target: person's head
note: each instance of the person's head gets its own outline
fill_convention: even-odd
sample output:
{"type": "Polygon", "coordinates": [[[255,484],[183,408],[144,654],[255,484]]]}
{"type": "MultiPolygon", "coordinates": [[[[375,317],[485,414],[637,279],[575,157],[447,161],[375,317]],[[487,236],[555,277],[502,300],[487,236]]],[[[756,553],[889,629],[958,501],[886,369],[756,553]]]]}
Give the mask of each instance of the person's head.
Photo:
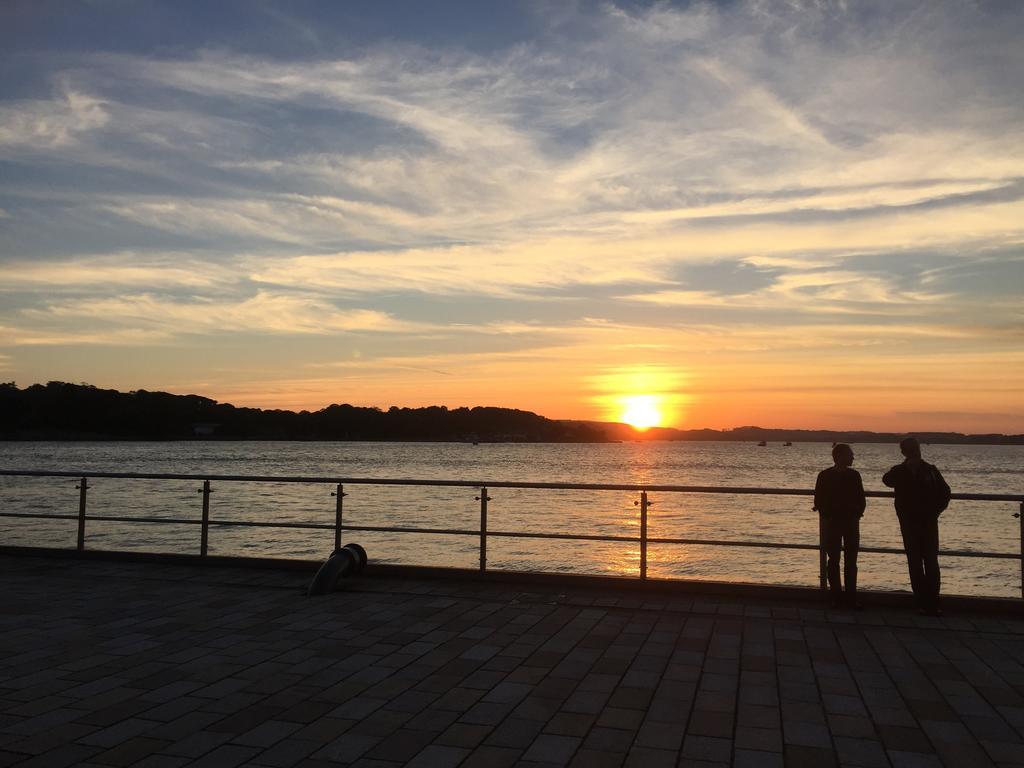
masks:
{"type": "Polygon", "coordinates": [[[900,449],[902,454],[909,459],[921,459],[921,450],[919,442],[915,437],[908,437],[900,442],[900,449]]]}
{"type": "Polygon", "coordinates": [[[840,467],[848,467],[852,465],[854,457],[852,449],[848,444],[842,443],[837,443],[832,449],[832,457],[836,465],[840,467]]]}

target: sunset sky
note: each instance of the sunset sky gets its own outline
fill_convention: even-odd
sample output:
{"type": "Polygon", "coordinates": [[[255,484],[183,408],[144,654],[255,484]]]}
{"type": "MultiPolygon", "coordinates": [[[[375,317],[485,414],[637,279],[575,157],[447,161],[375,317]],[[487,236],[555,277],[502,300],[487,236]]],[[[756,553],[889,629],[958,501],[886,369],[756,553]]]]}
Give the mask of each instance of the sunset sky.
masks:
{"type": "Polygon", "coordinates": [[[1012,2],[506,2],[13,1],[0,6],[0,380],[25,385],[53,380],[201,394],[238,405],[315,409],[337,402],[376,406],[491,405],[529,409],[553,418],[620,419],[629,408],[655,409],[664,425],[1024,432],[1024,3],[1012,2]]]}

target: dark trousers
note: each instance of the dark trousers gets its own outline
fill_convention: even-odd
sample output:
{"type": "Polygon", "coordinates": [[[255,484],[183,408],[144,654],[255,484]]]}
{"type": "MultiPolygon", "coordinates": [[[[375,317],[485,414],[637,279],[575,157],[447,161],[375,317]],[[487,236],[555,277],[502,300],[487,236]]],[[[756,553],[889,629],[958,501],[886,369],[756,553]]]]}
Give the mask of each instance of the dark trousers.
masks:
{"type": "Polygon", "coordinates": [[[920,607],[929,610],[937,608],[940,590],[940,572],[938,560],[939,539],[937,518],[924,519],[907,516],[899,516],[899,522],[907,559],[912,590],[920,607]]]}
{"type": "Polygon", "coordinates": [[[843,587],[840,581],[840,553],[844,559],[843,576],[844,574],[846,599],[851,601],[855,600],[857,580],[857,558],[859,547],[859,517],[854,515],[823,518],[824,547],[827,557],[827,577],[833,600],[838,601],[843,598],[843,587]]]}

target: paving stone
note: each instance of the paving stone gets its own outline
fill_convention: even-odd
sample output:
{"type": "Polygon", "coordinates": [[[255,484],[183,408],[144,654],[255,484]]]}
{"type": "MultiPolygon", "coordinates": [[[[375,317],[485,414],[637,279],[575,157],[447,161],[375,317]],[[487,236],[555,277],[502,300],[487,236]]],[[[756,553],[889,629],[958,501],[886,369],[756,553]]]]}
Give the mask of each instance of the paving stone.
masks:
{"type": "Polygon", "coordinates": [[[438,736],[434,743],[442,745],[473,749],[483,742],[493,729],[493,726],[461,723],[454,723],[438,736]]]}
{"type": "Polygon", "coordinates": [[[691,735],[687,735],[684,740],[682,750],[682,757],[694,759],[727,762],[731,760],[733,745],[731,739],[691,735]]]}
{"type": "Polygon", "coordinates": [[[298,739],[317,741],[323,744],[327,744],[345,733],[355,725],[357,721],[328,717],[322,717],[296,731],[294,735],[298,739]]]}
{"type": "Polygon", "coordinates": [[[459,768],[509,768],[517,764],[519,757],[522,753],[522,750],[517,749],[483,745],[472,751],[459,768]]]}
{"type": "Polygon", "coordinates": [[[523,756],[523,760],[567,765],[582,742],[581,738],[548,734],[541,734],[533,742],[523,756]]]}
{"type": "Polygon", "coordinates": [[[855,716],[866,716],[867,712],[863,703],[859,697],[834,694],[823,694],[822,699],[826,712],[830,714],[848,715],[855,716]]]}
{"type": "Polygon", "coordinates": [[[183,768],[191,763],[190,759],[185,758],[181,758],[158,754],[148,756],[134,764],[134,768],[183,768]]]}
{"type": "Polygon", "coordinates": [[[170,743],[166,741],[139,737],[128,739],[114,747],[91,758],[95,762],[113,766],[125,766],[134,765],[146,757],[161,750],[170,743]]]}
{"type": "Polygon", "coordinates": [[[886,749],[904,752],[933,753],[934,749],[931,742],[923,731],[917,728],[910,728],[899,726],[891,726],[879,725],[878,734],[886,749]]]}
{"type": "Polygon", "coordinates": [[[732,735],[734,718],[731,713],[712,712],[703,710],[695,710],[692,714],[686,730],[687,734],[728,738],[732,735]]]}
{"type": "MultiPolygon", "coordinates": [[[[546,698],[537,696],[527,696],[513,709],[512,716],[528,719],[543,720],[548,720],[559,712],[562,703],[561,699],[546,698]]],[[[582,717],[592,716],[584,713],[578,713],[582,717]]]]}
{"type": "Polygon", "coordinates": [[[641,709],[646,705],[639,705],[637,699],[629,696],[622,696],[620,701],[616,703],[609,702],[609,694],[601,691],[577,691],[570,696],[561,707],[562,711],[590,714],[600,713],[605,707],[606,701],[611,706],[617,708],[641,709]],[[636,703],[638,706],[628,706],[636,703]]]}
{"type": "Polygon", "coordinates": [[[9,751],[33,755],[43,753],[52,749],[57,746],[74,742],[96,731],[96,727],[75,723],[66,723],[22,739],[19,735],[5,734],[6,747],[9,751]]]}
{"type": "Polygon", "coordinates": [[[649,721],[642,725],[636,737],[635,746],[662,751],[665,750],[678,752],[681,746],[683,738],[682,729],[675,725],[649,721]]]}
{"type": "Polygon", "coordinates": [[[627,754],[635,738],[636,732],[632,730],[625,730],[613,728],[606,728],[598,725],[592,728],[585,738],[584,747],[590,750],[627,754]]]}
{"type": "Polygon", "coordinates": [[[746,704],[740,702],[737,713],[737,724],[742,726],[762,728],[781,728],[781,716],[778,708],[765,706],[746,704]]]}
{"type": "Polygon", "coordinates": [[[981,745],[991,758],[998,762],[1024,762],[1024,743],[1018,742],[1003,742],[984,740],[981,745]]]}
{"type": "Polygon", "coordinates": [[[830,732],[835,736],[844,736],[856,738],[874,738],[876,734],[876,728],[872,721],[867,717],[844,715],[829,715],[827,719],[830,732]]]}
{"type": "Polygon", "coordinates": [[[285,738],[259,754],[253,761],[256,764],[281,768],[296,765],[323,747],[322,743],[315,741],[292,738],[285,738]]]}
{"type": "Polygon", "coordinates": [[[77,739],[83,743],[108,749],[115,745],[146,732],[160,724],[149,720],[143,720],[139,718],[130,718],[107,728],[89,733],[77,739]]]}
{"type": "Polygon", "coordinates": [[[541,732],[544,725],[542,721],[520,719],[510,717],[495,728],[486,740],[486,744],[491,745],[525,749],[530,746],[541,732]]]}
{"type": "Polygon", "coordinates": [[[611,707],[602,710],[598,716],[597,725],[604,727],[633,730],[637,730],[644,720],[644,713],[637,710],[627,710],[611,707]]]}
{"type": "Polygon", "coordinates": [[[626,756],[625,753],[614,753],[595,750],[582,747],[575,754],[569,765],[573,768],[619,768],[624,762],[626,756]]]}
{"type": "Polygon", "coordinates": [[[79,766],[92,758],[101,750],[96,747],[74,744],[65,744],[21,762],[15,763],[19,766],[27,766],[27,768],[66,768],[70,766],[79,766]]]}
{"type": "Polygon", "coordinates": [[[831,737],[827,727],[816,723],[784,721],[783,725],[784,743],[798,746],[822,748],[831,750],[832,746],[831,737]]]}
{"type": "Polygon", "coordinates": [[[225,745],[218,748],[190,764],[190,768],[231,768],[248,764],[254,756],[261,751],[257,748],[246,747],[235,745],[225,745]]]}
{"type": "MultiPolygon", "coordinates": [[[[976,744],[965,744],[944,742],[936,745],[936,750],[943,764],[959,766],[963,768],[988,768],[992,763],[992,758],[982,747],[976,744]]],[[[1023,745],[1018,744],[1013,753],[1016,759],[1020,759],[1023,745]]],[[[1006,765],[1009,761],[997,760],[997,764],[1006,765]]]]}
{"type": "Polygon", "coordinates": [[[353,762],[380,743],[380,737],[357,733],[347,733],[340,736],[314,753],[311,757],[336,762],[353,762]]]}
{"type": "Polygon", "coordinates": [[[495,725],[505,719],[512,710],[512,705],[489,702],[480,702],[472,707],[460,716],[460,721],[470,723],[488,725],[495,725]]]}
{"type": "Polygon", "coordinates": [[[425,748],[406,764],[410,768],[456,768],[470,753],[469,749],[452,746],[436,745],[430,745],[425,748]]]}
{"type": "Polygon", "coordinates": [[[786,744],[784,752],[784,759],[786,768],[834,768],[837,764],[835,754],[831,749],[804,746],[792,744],[786,744]]]}
{"type": "Polygon", "coordinates": [[[678,752],[673,750],[666,750],[635,746],[628,754],[624,765],[630,768],[674,768],[678,758],[678,752]]]}
{"type": "Polygon", "coordinates": [[[560,735],[583,737],[590,731],[596,719],[594,715],[578,713],[557,712],[547,723],[544,728],[544,732],[560,735]]]}
{"type": "Polygon", "coordinates": [[[777,752],[771,752],[753,751],[745,749],[741,749],[737,747],[733,765],[737,768],[784,768],[785,765],[782,753],[777,752]]]}
{"type": "Polygon", "coordinates": [[[863,766],[867,768],[887,768],[888,762],[882,743],[874,740],[866,739],[858,739],[846,737],[835,737],[835,748],[840,760],[843,765],[863,766]]]}
{"type": "Polygon", "coordinates": [[[941,760],[934,754],[924,754],[912,752],[906,752],[895,750],[888,750],[887,754],[893,768],[941,768],[942,764],[941,760]]]}
{"type": "Polygon", "coordinates": [[[986,718],[964,717],[962,722],[965,726],[978,741],[986,740],[1012,742],[1021,738],[1007,722],[1001,718],[986,718]]]}
{"type": "Polygon", "coordinates": [[[915,728],[917,727],[917,721],[914,717],[907,709],[898,707],[870,707],[869,711],[872,719],[877,725],[888,725],[915,728]]]}
{"type": "Polygon", "coordinates": [[[483,701],[488,702],[493,702],[505,704],[517,704],[533,690],[533,686],[520,683],[501,682],[489,690],[483,697],[483,701]]]}
{"type": "Polygon", "coordinates": [[[783,748],[783,743],[781,729],[769,728],[755,728],[743,726],[737,726],[735,733],[735,741],[737,749],[767,752],[781,752],[783,748]]]}
{"type": "Polygon", "coordinates": [[[198,758],[230,740],[232,734],[202,730],[168,745],[162,751],[172,755],[194,758],[198,758]]]}

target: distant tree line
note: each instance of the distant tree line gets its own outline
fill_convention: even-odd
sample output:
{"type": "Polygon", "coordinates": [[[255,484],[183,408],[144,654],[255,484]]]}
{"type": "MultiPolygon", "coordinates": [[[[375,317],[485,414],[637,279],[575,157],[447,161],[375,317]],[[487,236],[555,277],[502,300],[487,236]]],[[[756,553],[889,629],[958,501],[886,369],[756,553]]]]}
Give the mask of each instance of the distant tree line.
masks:
{"type": "MultiPolygon", "coordinates": [[[[905,434],[852,431],[771,429],[751,426],[726,430],[657,428],[641,431],[622,423],[552,420],[528,411],[493,407],[449,408],[442,406],[379,409],[339,403],[314,412],[241,408],[197,395],[178,395],[140,390],[125,393],[82,384],[51,382],[20,389],[13,382],[0,384],[0,440],[174,440],[197,439],[248,440],[317,440],[587,442],[650,440],[676,441],[825,442],[898,442],[905,434]]],[[[1024,435],[985,434],[973,435],[951,432],[917,432],[921,442],[967,444],[1024,444],[1024,435]]]]}
{"type": "Polygon", "coordinates": [[[600,429],[586,423],[553,421],[528,411],[492,407],[450,408],[443,406],[379,409],[338,403],[317,411],[264,410],[256,408],[241,408],[197,395],[179,395],[141,390],[126,393],[82,384],[51,382],[19,389],[13,382],[0,384],[0,439],[48,439],[71,440],[108,439],[139,440],[222,439],[243,440],[377,440],[448,441],[595,442],[609,439],[600,429]]]}

